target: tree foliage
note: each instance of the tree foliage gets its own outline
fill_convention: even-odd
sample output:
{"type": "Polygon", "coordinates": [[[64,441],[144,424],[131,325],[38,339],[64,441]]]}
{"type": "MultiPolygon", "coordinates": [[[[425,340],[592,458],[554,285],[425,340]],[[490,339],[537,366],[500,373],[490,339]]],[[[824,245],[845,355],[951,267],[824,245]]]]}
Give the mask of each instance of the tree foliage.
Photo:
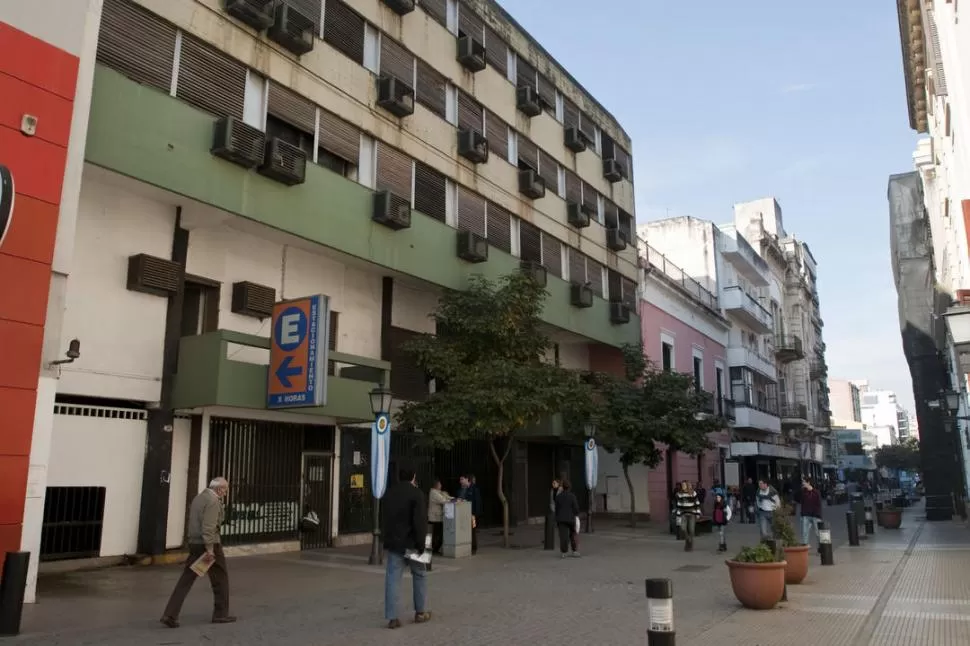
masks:
{"type": "Polygon", "coordinates": [[[884,446],[875,449],[875,462],[878,467],[894,470],[921,471],[920,443],[916,438],[908,438],[897,444],[884,446]]]}
{"type": "Polygon", "coordinates": [[[465,291],[449,291],[443,295],[433,316],[438,334],[411,341],[406,349],[415,355],[418,365],[435,380],[435,393],[424,401],[405,403],[397,418],[403,426],[420,429],[428,441],[441,448],[450,448],[458,441],[476,438],[489,439],[490,452],[498,468],[497,493],[502,502],[505,540],[508,545],[508,504],[503,490],[504,464],[516,433],[554,414],[583,407],[588,397],[588,388],[581,384],[578,375],[550,363],[546,356],[552,344],[542,328],[540,316],[547,292],[530,277],[517,272],[493,282],[478,276],[472,278],[465,291]]]}

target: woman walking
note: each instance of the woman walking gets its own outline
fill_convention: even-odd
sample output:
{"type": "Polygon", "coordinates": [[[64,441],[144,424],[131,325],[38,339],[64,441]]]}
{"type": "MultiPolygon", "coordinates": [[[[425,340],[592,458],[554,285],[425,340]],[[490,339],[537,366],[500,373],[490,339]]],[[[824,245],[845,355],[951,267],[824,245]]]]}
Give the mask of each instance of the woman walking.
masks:
{"type": "Polygon", "coordinates": [[[561,558],[566,558],[570,548],[574,557],[579,557],[577,526],[580,512],[578,500],[572,492],[568,481],[563,480],[560,484],[560,488],[555,498],[555,515],[559,531],[561,558]]]}
{"type": "Polygon", "coordinates": [[[731,504],[721,495],[716,494],[712,514],[712,521],[718,530],[719,543],[718,552],[724,552],[727,550],[726,541],[726,527],[731,520],[733,513],[731,504]]]}
{"type": "Polygon", "coordinates": [[[700,513],[700,503],[697,495],[690,482],[685,480],[681,484],[681,489],[677,492],[675,501],[676,505],[676,510],[685,538],[685,551],[692,551],[696,525],[696,520],[700,513]]]}

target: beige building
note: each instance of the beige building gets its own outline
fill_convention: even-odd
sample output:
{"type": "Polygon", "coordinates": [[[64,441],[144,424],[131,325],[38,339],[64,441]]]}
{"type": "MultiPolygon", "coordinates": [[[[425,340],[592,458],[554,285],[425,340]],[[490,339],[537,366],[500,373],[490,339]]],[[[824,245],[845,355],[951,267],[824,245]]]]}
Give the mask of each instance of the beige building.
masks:
{"type": "Polygon", "coordinates": [[[851,423],[862,423],[860,388],[852,381],[840,379],[830,379],[828,383],[832,413],[832,424],[839,427],[852,428],[851,423]]]}

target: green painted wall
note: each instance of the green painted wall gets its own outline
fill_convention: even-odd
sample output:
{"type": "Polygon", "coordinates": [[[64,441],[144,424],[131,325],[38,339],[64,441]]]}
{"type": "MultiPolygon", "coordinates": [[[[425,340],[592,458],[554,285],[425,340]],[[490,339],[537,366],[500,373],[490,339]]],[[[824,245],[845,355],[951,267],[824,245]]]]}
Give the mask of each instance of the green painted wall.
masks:
{"type": "MultiPolygon", "coordinates": [[[[473,265],[456,258],[456,230],[430,217],[414,213],[411,229],[395,232],[370,221],[372,190],[315,165],[307,165],[307,183],[290,188],[210,155],[214,118],[172,97],[129,80],[118,73],[99,65],[96,74],[85,159],[96,165],[374,263],[380,267],[410,275],[447,288],[461,289],[470,274],[482,274],[494,278],[516,270],[518,260],[492,247],[489,262],[473,265]]],[[[567,282],[551,276],[544,319],[553,326],[614,346],[639,340],[640,323],[635,314],[628,325],[614,326],[609,321],[607,301],[597,298],[593,308],[581,309],[570,306],[567,282]]]]}

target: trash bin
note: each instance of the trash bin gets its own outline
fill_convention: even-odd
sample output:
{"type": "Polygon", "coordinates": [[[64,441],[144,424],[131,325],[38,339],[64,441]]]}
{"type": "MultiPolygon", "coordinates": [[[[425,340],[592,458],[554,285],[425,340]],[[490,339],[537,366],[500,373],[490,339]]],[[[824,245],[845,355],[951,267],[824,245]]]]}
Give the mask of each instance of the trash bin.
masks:
{"type": "Polygon", "coordinates": [[[849,495],[849,502],[850,508],[854,513],[857,525],[861,527],[864,525],[865,517],[865,505],[863,495],[861,492],[854,492],[849,495]]]}

